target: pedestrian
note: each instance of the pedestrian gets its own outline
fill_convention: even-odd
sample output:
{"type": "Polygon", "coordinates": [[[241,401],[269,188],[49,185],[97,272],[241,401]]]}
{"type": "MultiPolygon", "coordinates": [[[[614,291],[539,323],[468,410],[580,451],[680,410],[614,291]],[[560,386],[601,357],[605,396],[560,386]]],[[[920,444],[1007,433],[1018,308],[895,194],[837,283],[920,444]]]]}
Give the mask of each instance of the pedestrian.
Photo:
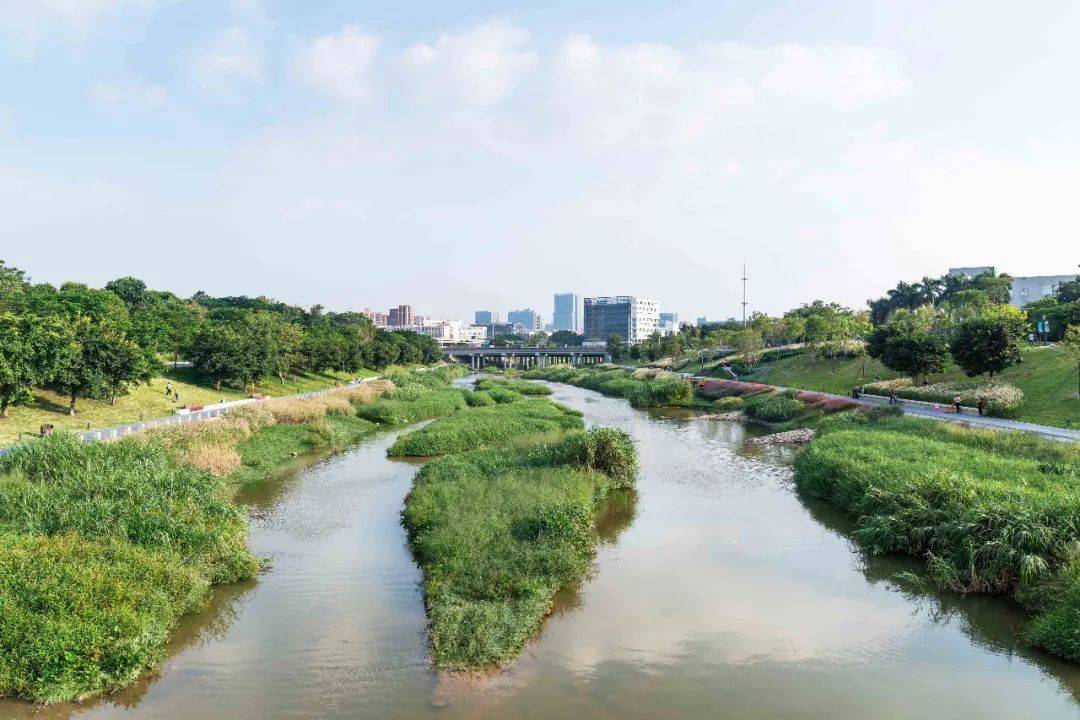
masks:
{"type": "Polygon", "coordinates": [[[960,415],[961,409],[962,398],[958,395],[953,398],[953,404],[955,408],[955,412],[960,415]]]}
{"type": "Polygon", "coordinates": [[[897,395],[895,391],[891,391],[888,398],[889,404],[897,404],[898,400],[897,395]]]}
{"type": "Polygon", "coordinates": [[[177,390],[174,394],[174,399],[176,403],[180,403],[180,396],[178,391],[177,390]]]}
{"type": "Polygon", "coordinates": [[[860,398],[860,390],[858,387],[854,387],[851,394],[852,398],[856,400],[860,398]]]}
{"type": "Polygon", "coordinates": [[[167,382],[165,388],[165,395],[167,396],[172,394],[172,389],[171,382],[167,382]]]}
{"type": "Polygon", "coordinates": [[[983,417],[986,405],[985,399],[980,397],[977,403],[978,415],[983,417]]]}

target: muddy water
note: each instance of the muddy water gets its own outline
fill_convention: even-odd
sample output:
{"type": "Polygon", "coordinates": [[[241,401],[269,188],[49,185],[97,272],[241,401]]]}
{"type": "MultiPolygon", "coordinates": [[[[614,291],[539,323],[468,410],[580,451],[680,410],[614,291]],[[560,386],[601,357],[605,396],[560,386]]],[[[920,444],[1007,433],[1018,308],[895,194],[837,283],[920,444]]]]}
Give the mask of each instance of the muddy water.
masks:
{"type": "Polygon", "coordinates": [[[185,623],[161,672],[119,695],[88,705],[39,709],[0,703],[0,717],[157,718],[912,718],[1079,718],[1080,668],[1027,649],[1018,638],[1024,624],[1016,609],[1001,600],[905,593],[892,578],[914,566],[902,560],[866,559],[849,543],[846,520],[826,507],[801,501],[792,490],[789,449],[746,446],[747,429],[672,412],[647,414],[585,390],[557,385],[556,399],[585,411],[588,424],[619,425],[639,442],[642,468],[637,499],[622,498],[603,509],[601,546],[592,578],[559,596],[557,610],[517,664],[502,672],[475,676],[438,676],[427,662],[418,574],[397,517],[416,465],[386,460],[387,435],[274,482],[243,499],[253,508],[253,550],[274,560],[272,570],[252,584],[220,590],[206,613],[185,623]]]}

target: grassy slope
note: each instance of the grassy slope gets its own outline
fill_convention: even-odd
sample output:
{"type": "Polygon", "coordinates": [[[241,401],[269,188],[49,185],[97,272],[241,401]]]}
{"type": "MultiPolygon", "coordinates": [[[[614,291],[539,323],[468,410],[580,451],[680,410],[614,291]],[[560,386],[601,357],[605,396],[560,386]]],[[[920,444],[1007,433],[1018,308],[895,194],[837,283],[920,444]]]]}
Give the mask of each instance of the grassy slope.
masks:
{"type": "MultiPolygon", "coordinates": [[[[71,417],[67,414],[68,400],[54,393],[43,390],[35,391],[36,405],[31,407],[11,407],[9,418],[0,420],[0,446],[17,442],[20,431],[37,435],[41,424],[50,423],[60,429],[83,430],[89,425],[93,428],[105,427],[170,415],[182,404],[194,403],[207,404],[249,397],[247,392],[227,387],[218,390],[199,381],[193,369],[185,367],[174,369],[170,367],[162,376],[153,380],[150,385],[139,385],[127,395],[116,399],[115,405],[99,400],[80,399],[77,404],[77,416],[71,417]],[[166,381],[180,394],[180,404],[164,395],[166,381]]],[[[256,386],[256,391],[269,396],[279,396],[328,387],[355,377],[371,376],[376,373],[367,370],[357,373],[333,373],[314,375],[300,375],[295,382],[280,383],[276,378],[263,381],[256,386]]]]}
{"type": "MultiPolygon", "coordinates": [[[[1026,348],[1023,363],[1008,369],[996,377],[1016,386],[1024,392],[1025,400],[1018,410],[1017,419],[1061,427],[1080,426],[1080,399],[1076,394],[1076,367],[1061,351],[1051,348],[1026,348]]],[[[751,379],[772,384],[846,395],[858,384],[873,380],[876,375],[886,379],[899,376],[870,358],[816,360],[806,355],[798,355],[761,366],[751,379]]],[[[963,372],[950,363],[945,372],[931,381],[964,380],[963,372]]]]}
{"type": "Polygon", "coordinates": [[[911,419],[893,419],[871,422],[846,419],[832,424],[796,460],[796,483],[801,491],[831,501],[856,516],[856,538],[873,553],[903,552],[927,558],[931,580],[950,590],[1016,594],[1037,616],[1030,638],[1060,655],[1080,661],[1080,566],[1075,555],[1076,529],[1080,524],[1080,445],[1066,445],[1030,436],[927,423],[911,419]]]}

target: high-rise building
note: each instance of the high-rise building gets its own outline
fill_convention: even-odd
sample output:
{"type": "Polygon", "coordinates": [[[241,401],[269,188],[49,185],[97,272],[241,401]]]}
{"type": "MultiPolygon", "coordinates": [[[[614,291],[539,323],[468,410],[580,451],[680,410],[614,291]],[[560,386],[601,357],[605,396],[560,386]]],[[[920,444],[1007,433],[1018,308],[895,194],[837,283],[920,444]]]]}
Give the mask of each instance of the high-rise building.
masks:
{"type": "Polygon", "coordinates": [[[408,327],[415,324],[415,319],[411,305],[400,305],[395,308],[390,308],[388,314],[389,326],[394,327],[408,327]]]}
{"type": "Polygon", "coordinates": [[[543,325],[542,318],[535,310],[528,308],[510,311],[507,318],[509,324],[520,324],[529,332],[542,329],[543,325]]]}
{"type": "Polygon", "coordinates": [[[474,324],[479,325],[488,325],[495,324],[500,322],[500,315],[497,311],[483,310],[477,310],[474,315],[474,324]]]}
{"type": "Polygon", "coordinates": [[[587,340],[605,340],[612,335],[619,335],[628,343],[637,343],[643,341],[659,328],[659,306],[656,300],[632,296],[584,298],[584,332],[587,340]]]}
{"type": "Polygon", "coordinates": [[[554,297],[553,318],[552,326],[554,330],[566,330],[574,332],[580,332],[581,327],[579,310],[580,298],[576,293],[555,293],[554,297]]]}
{"type": "Polygon", "coordinates": [[[659,315],[659,329],[666,334],[674,334],[679,330],[678,313],[662,312],[659,315]]]}
{"type": "Polygon", "coordinates": [[[701,326],[707,324],[708,321],[706,316],[703,316],[696,318],[696,324],[697,326],[701,326]]]}
{"type": "Polygon", "coordinates": [[[372,321],[375,326],[380,328],[389,326],[389,314],[376,311],[369,308],[364,308],[362,314],[372,321]]]}

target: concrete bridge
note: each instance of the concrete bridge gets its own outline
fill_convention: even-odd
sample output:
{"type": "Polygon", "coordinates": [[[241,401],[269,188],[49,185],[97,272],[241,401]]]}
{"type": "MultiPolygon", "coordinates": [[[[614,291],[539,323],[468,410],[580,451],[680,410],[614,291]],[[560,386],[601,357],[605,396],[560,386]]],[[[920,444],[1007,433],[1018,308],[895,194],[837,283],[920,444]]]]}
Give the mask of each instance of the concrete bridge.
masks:
{"type": "Polygon", "coordinates": [[[586,364],[598,364],[611,361],[605,348],[583,348],[579,347],[557,348],[523,347],[517,348],[457,348],[444,350],[444,358],[449,361],[466,364],[475,371],[490,365],[497,365],[502,368],[517,367],[524,369],[561,364],[581,365],[586,364]]]}

